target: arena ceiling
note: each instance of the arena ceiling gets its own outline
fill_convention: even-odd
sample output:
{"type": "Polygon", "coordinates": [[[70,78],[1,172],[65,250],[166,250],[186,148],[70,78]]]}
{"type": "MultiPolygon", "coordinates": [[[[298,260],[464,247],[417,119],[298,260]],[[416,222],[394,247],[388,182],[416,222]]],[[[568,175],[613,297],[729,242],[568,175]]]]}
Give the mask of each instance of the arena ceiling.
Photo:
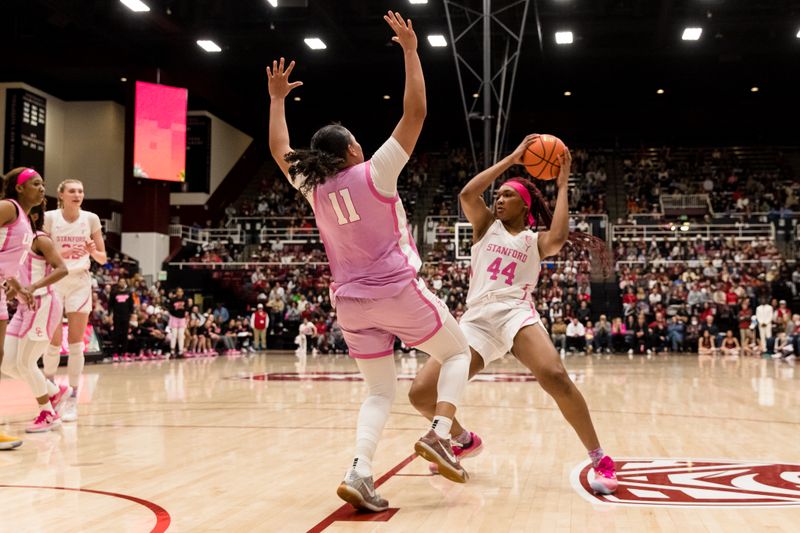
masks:
{"type": "MultiPolygon", "coordinates": [[[[136,14],[116,0],[4,0],[0,5],[1,81],[24,81],[65,100],[110,99],[126,103],[132,80],[156,81],[189,88],[191,109],[207,109],[258,138],[265,136],[268,104],[264,66],[279,54],[297,60],[296,78],[306,83],[297,93],[303,100],[289,104],[289,121],[303,143],[312,130],[330,120],[341,120],[363,137],[387,135],[400,113],[402,90],[402,59],[381,16],[389,8],[413,19],[420,38],[420,53],[428,82],[429,116],[423,141],[430,145],[463,144],[465,127],[451,46],[432,49],[423,37],[430,33],[448,34],[442,0],[430,0],[426,5],[410,5],[407,0],[279,0],[277,9],[267,0],[144,0],[152,11],[136,14]],[[325,39],[327,50],[313,52],[302,41],[311,34],[325,39]],[[212,39],[222,47],[222,53],[208,54],[195,44],[201,38],[212,39]]],[[[768,142],[786,144],[797,140],[797,89],[800,76],[800,4],[791,1],[739,0],[532,0],[519,67],[511,125],[512,138],[527,131],[554,131],[566,137],[601,143],[682,140],[686,142],[768,142]],[[703,35],[698,42],[680,40],[685,26],[703,26],[703,35]],[[555,30],[573,30],[574,45],[555,45],[555,30]]],[[[480,49],[471,38],[462,42],[467,59],[477,61],[480,49]]],[[[481,0],[461,2],[480,10],[481,0]]],[[[467,24],[463,14],[457,13],[456,26],[467,24]]],[[[510,1],[493,0],[496,8],[510,1]]]]}

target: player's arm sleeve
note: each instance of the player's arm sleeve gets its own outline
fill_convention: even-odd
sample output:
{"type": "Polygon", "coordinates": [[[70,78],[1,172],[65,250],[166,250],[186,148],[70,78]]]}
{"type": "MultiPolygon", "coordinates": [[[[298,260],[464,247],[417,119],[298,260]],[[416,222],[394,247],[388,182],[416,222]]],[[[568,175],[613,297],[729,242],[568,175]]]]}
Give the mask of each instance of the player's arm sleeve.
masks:
{"type": "MultiPolygon", "coordinates": [[[[103,229],[98,215],[93,212],[89,218],[90,230],[90,235],[93,235],[97,231],[103,229]]],[[[45,217],[45,221],[48,219],[45,217]]]]}
{"type": "Polygon", "coordinates": [[[394,137],[389,137],[387,141],[377,150],[370,160],[371,172],[370,172],[373,183],[380,194],[388,198],[394,197],[397,192],[397,182],[400,174],[403,168],[409,160],[409,156],[394,137]]]}
{"type": "Polygon", "coordinates": [[[51,234],[53,219],[53,215],[49,212],[45,212],[43,224],[43,231],[48,234],[51,234]]]}

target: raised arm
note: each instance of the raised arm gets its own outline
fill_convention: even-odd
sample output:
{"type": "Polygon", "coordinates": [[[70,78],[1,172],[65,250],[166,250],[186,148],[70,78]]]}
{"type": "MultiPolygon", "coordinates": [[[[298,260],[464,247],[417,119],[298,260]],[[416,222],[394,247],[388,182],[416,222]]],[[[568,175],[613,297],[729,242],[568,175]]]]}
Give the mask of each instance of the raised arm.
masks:
{"type": "Polygon", "coordinates": [[[293,89],[302,85],[302,81],[289,82],[288,78],[296,64],[292,60],[284,70],[285,59],[281,57],[279,61],[273,61],[272,67],[267,67],[268,87],[270,98],[269,137],[269,145],[272,156],[285,176],[289,177],[288,169],[291,165],[283,159],[291,151],[288,128],[285,115],[285,98],[293,89]]]}
{"type": "Polygon", "coordinates": [[[421,132],[426,114],[426,95],[424,78],[420,61],[417,51],[417,38],[410,19],[404,20],[399,13],[390,11],[383,17],[395,33],[393,41],[399,43],[403,50],[405,71],[405,85],[403,103],[403,114],[392,134],[409,156],[411,155],[421,132]]]}
{"type": "Polygon", "coordinates": [[[533,134],[527,136],[514,151],[491,167],[481,172],[470,180],[462,189],[459,196],[459,201],[468,220],[473,225],[473,240],[476,242],[482,238],[494,220],[494,215],[484,201],[483,194],[488,187],[511,166],[522,163],[522,157],[527,147],[537,138],[538,134],[533,134]]]}
{"type": "Polygon", "coordinates": [[[568,181],[571,170],[572,157],[568,149],[559,157],[560,167],[560,171],[556,181],[558,190],[557,195],[556,204],[551,225],[548,231],[540,232],[538,238],[538,246],[540,257],[545,258],[558,254],[566,241],[569,233],[568,198],[568,181]]]}

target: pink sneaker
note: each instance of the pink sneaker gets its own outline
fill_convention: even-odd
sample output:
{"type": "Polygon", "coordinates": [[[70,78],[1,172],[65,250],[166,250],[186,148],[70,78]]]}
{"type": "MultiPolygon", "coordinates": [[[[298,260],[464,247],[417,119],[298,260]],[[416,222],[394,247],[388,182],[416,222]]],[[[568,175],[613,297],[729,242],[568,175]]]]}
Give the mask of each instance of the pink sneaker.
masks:
{"type": "MultiPolygon", "coordinates": [[[[460,460],[469,457],[474,457],[480,454],[483,450],[482,443],[482,439],[476,434],[470,431],[471,442],[465,446],[455,441],[451,441],[452,445],[452,449],[456,457],[460,460]]],[[[429,463],[429,469],[431,473],[438,474],[438,467],[436,463],[429,463]]]]}
{"type": "Polygon", "coordinates": [[[59,415],[56,413],[45,410],[42,410],[38,416],[31,425],[26,428],[26,433],[37,433],[46,432],[61,426],[61,421],[59,415]]]}
{"type": "Polygon", "coordinates": [[[57,393],[49,398],[51,404],[55,412],[59,413],[60,408],[62,408],[66,399],[69,398],[72,392],[72,388],[68,386],[60,385],[57,393]]]}
{"type": "Polygon", "coordinates": [[[602,494],[610,494],[616,491],[618,484],[615,473],[615,466],[614,462],[610,457],[605,455],[594,469],[595,474],[594,479],[590,481],[591,488],[596,492],[602,494]]]}

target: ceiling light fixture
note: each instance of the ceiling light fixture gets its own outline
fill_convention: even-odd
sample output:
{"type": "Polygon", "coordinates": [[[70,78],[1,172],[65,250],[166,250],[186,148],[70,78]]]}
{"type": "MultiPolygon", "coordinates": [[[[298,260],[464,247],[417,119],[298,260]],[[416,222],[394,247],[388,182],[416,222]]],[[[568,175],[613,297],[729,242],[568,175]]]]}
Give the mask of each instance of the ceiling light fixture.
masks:
{"type": "Polygon", "coordinates": [[[384,95],[383,98],[384,100],[388,100],[390,99],[390,95],[384,95]]]}
{"type": "Polygon", "coordinates": [[[295,96],[294,99],[294,101],[298,102],[301,101],[301,97],[297,96],[295,96]]]}
{"type": "Polygon", "coordinates": [[[315,37],[305,38],[304,41],[306,45],[313,50],[321,50],[327,48],[326,44],[319,38],[315,37]]]}
{"type": "Polygon", "coordinates": [[[566,91],[562,94],[564,94],[564,96],[570,96],[572,95],[571,91],[566,91]]]}
{"type": "Polygon", "coordinates": [[[660,95],[665,93],[666,92],[662,89],[657,89],[656,93],[660,95]]]}
{"type": "Polygon", "coordinates": [[[120,0],[120,2],[131,10],[135,12],[150,12],[150,7],[141,0],[120,0]]]}
{"type": "Polygon", "coordinates": [[[447,42],[444,36],[440,34],[435,34],[433,35],[428,35],[427,38],[428,41],[432,47],[447,47],[447,42]]]}
{"type": "Polygon", "coordinates": [[[214,41],[210,40],[197,40],[197,45],[201,47],[205,51],[209,53],[218,53],[222,51],[222,49],[214,41]]]}
{"type": "Polygon", "coordinates": [[[754,86],[752,87],[751,87],[750,91],[754,93],[759,92],[759,87],[755,86],[754,86]]]}
{"type": "Polygon", "coordinates": [[[273,7],[278,7],[278,0],[267,0],[268,3],[273,7]]]}
{"type": "Polygon", "coordinates": [[[555,33],[555,39],[556,43],[560,45],[567,44],[572,44],[574,39],[572,31],[560,31],[555,33]]]}
{"type": "Polygon", "coordinates": [[[702,27],[686,27],[683,31],[682,40],[686,40],[695,41],[699,40],[702,33],[702,27]]]}
{"type": "Polygon", "coordinates": [[[428,0],[409,0],[409,3],[412,4],[427,4],[428,2],[428,0]]]}

